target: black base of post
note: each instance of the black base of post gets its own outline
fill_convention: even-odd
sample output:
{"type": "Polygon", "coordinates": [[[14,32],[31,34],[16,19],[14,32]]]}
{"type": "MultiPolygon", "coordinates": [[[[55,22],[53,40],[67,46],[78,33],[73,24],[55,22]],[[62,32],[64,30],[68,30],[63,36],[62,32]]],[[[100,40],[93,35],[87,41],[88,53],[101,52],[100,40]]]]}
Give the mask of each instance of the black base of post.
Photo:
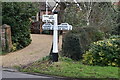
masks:
{"type": "Polygon", "coordinates": [[[59,58],[58,53],[52,53],[52,61],[54,62],[58,62],[58,56],[59,58]]]}

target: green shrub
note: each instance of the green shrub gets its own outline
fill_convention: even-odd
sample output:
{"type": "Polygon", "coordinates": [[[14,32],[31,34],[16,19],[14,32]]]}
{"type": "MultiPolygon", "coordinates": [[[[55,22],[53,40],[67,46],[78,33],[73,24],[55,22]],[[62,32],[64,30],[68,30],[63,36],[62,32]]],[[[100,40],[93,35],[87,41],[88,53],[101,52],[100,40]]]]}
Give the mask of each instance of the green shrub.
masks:
{"type": "Polygon", "coordinates": [[[9,2],[3,2],[2,5],[2,15],[3,13],[2,18],[2,22],[3,24],[7,24],[11,26],[12,38],[13,47],[13,51],[19,49],[23,48],[24,47],[25,47],[31,43],[30,34],[30,23],[29,18],[35,15],[37,10],[36,6],[35,8],[36,3],[26,2],[22,2],[16,3],[18,2],[13,2],[7,3],[9,2]]]}
{"type": "Polygon", "coordinates": [[[120,22],[119,25],[112,29],[112,33],[110,34],[115,35],[120,35],[120,22]]]}
{"type": "Polygon", "coordinates": [[[119,66],[120,58],[120,36],[113,36],[109,39],[104,40],[100,41],[99,41],[92,43],[89,50],[85,52],[87,53],[83,55],[83,63],[86,64],[92,65],[107,66],[119,66]]]}
{"type": "Polygon", "coordinates": [[[64,40],[62,49],[64,53],[63,56],[65,56],[71,58],[75,60],[79,60],[81,57],[82,53],[81,50],[82,52],[79,40],[79,36],[74,34],[67,34],[65,38],[64,37],[65,42],[64,40]]]}
{"type": "Polygon", "coordinates": [[[73,59],[76,60],[78,60],[82,58],[82,54],[87,50],[88,50],[88,47],[90,44],[92,42],[103,39],[104,37],[103,33],[96,29],[97,28],[91,27],[85,27],[83,28],[76,28],[71,31],[68,32],[68,34],[67,32],[63,38],[62,51],[62,55],[73,59]]]}

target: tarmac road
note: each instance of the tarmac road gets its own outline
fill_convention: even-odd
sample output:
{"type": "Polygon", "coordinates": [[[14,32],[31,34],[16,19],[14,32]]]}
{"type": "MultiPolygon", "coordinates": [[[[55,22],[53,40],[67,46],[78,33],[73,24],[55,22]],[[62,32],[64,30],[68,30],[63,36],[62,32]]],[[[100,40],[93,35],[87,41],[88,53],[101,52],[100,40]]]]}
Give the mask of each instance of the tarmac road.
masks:
{"type": "MultiPolygon", "coordinates": [[[[28,73],[19,72],[13,69],[2,68],[2,80],[101,80],[101,79],[95,79],[93,78],[93,79],[91,78],[91,79],[88,78],[81,78],[81,79],[77,79],[78,78],[58,77],[58,76],[50,76],[50,75],[45,75],[45,74],[31,74],[29,73],[29,74],[28,73]]],[[[116,80],[116,79],[109,79],[109,80],[116,80]]],[[[104,80],[102,79],[102,80],[104,80]]],[[[107,79],[108,80],[108,79],[107,79]]]]}
{"type": "Polygon", "coordinates": [[[16,72],[2,71],[2,80],[65,80],[63,79],[53,77],[49,77],[44,75],[45,76],[41,75],[42,76],[38,75],[40,76],[37,75],[25,74],[26,73],[16,72]]]}

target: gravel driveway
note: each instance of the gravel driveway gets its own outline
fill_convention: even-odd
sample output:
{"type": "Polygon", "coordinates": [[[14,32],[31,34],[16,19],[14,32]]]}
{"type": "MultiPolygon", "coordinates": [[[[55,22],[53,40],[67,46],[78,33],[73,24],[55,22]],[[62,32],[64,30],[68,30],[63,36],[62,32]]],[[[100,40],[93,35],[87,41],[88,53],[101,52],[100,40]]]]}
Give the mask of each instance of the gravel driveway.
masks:
{"type": "MultiPolygon", "coordinates": [[[[46,56],[49,55],[50,49],[51,49],[52,41],[52,35],[47,35],[35,34],[31,34],[32,41],[30,45],[23,49],[18,51],[7,54],[8,55],[0,56],[1,58],[2,56],[2,66],[5,67],[11,67],[21,65],[26,65],[33,62],[38,60],[41,59],[41,58],[46,56]]],[[[61,39],[61,37],[59,38],[61,39]]],[[[60,41],[61,44],[61,40],[60,41]]]]}

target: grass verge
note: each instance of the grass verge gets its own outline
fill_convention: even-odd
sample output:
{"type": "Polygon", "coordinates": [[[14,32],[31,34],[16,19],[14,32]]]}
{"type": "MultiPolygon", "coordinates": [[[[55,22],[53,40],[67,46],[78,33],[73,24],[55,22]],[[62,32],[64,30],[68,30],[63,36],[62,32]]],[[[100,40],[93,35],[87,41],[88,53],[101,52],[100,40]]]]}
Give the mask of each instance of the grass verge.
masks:
{"type": "Polygon", "coordinates": [[[118,75],[118,67],[113,67],[109,66],[105,67],[99,66],[91,66],[82,64],[80,61],[74,61],[70,59],[65,57],[61,57],[59,60],[59,62],[57,62],[51,63],[48,58],[43,58],[43,60],[40,60],[30,64],[26,66],[19,67],[19,70],[23,72],[37,73],[41,73],[46,74],[53,75],[66,77],[79,78],[116,78],[120,77],[118,75]]]}

